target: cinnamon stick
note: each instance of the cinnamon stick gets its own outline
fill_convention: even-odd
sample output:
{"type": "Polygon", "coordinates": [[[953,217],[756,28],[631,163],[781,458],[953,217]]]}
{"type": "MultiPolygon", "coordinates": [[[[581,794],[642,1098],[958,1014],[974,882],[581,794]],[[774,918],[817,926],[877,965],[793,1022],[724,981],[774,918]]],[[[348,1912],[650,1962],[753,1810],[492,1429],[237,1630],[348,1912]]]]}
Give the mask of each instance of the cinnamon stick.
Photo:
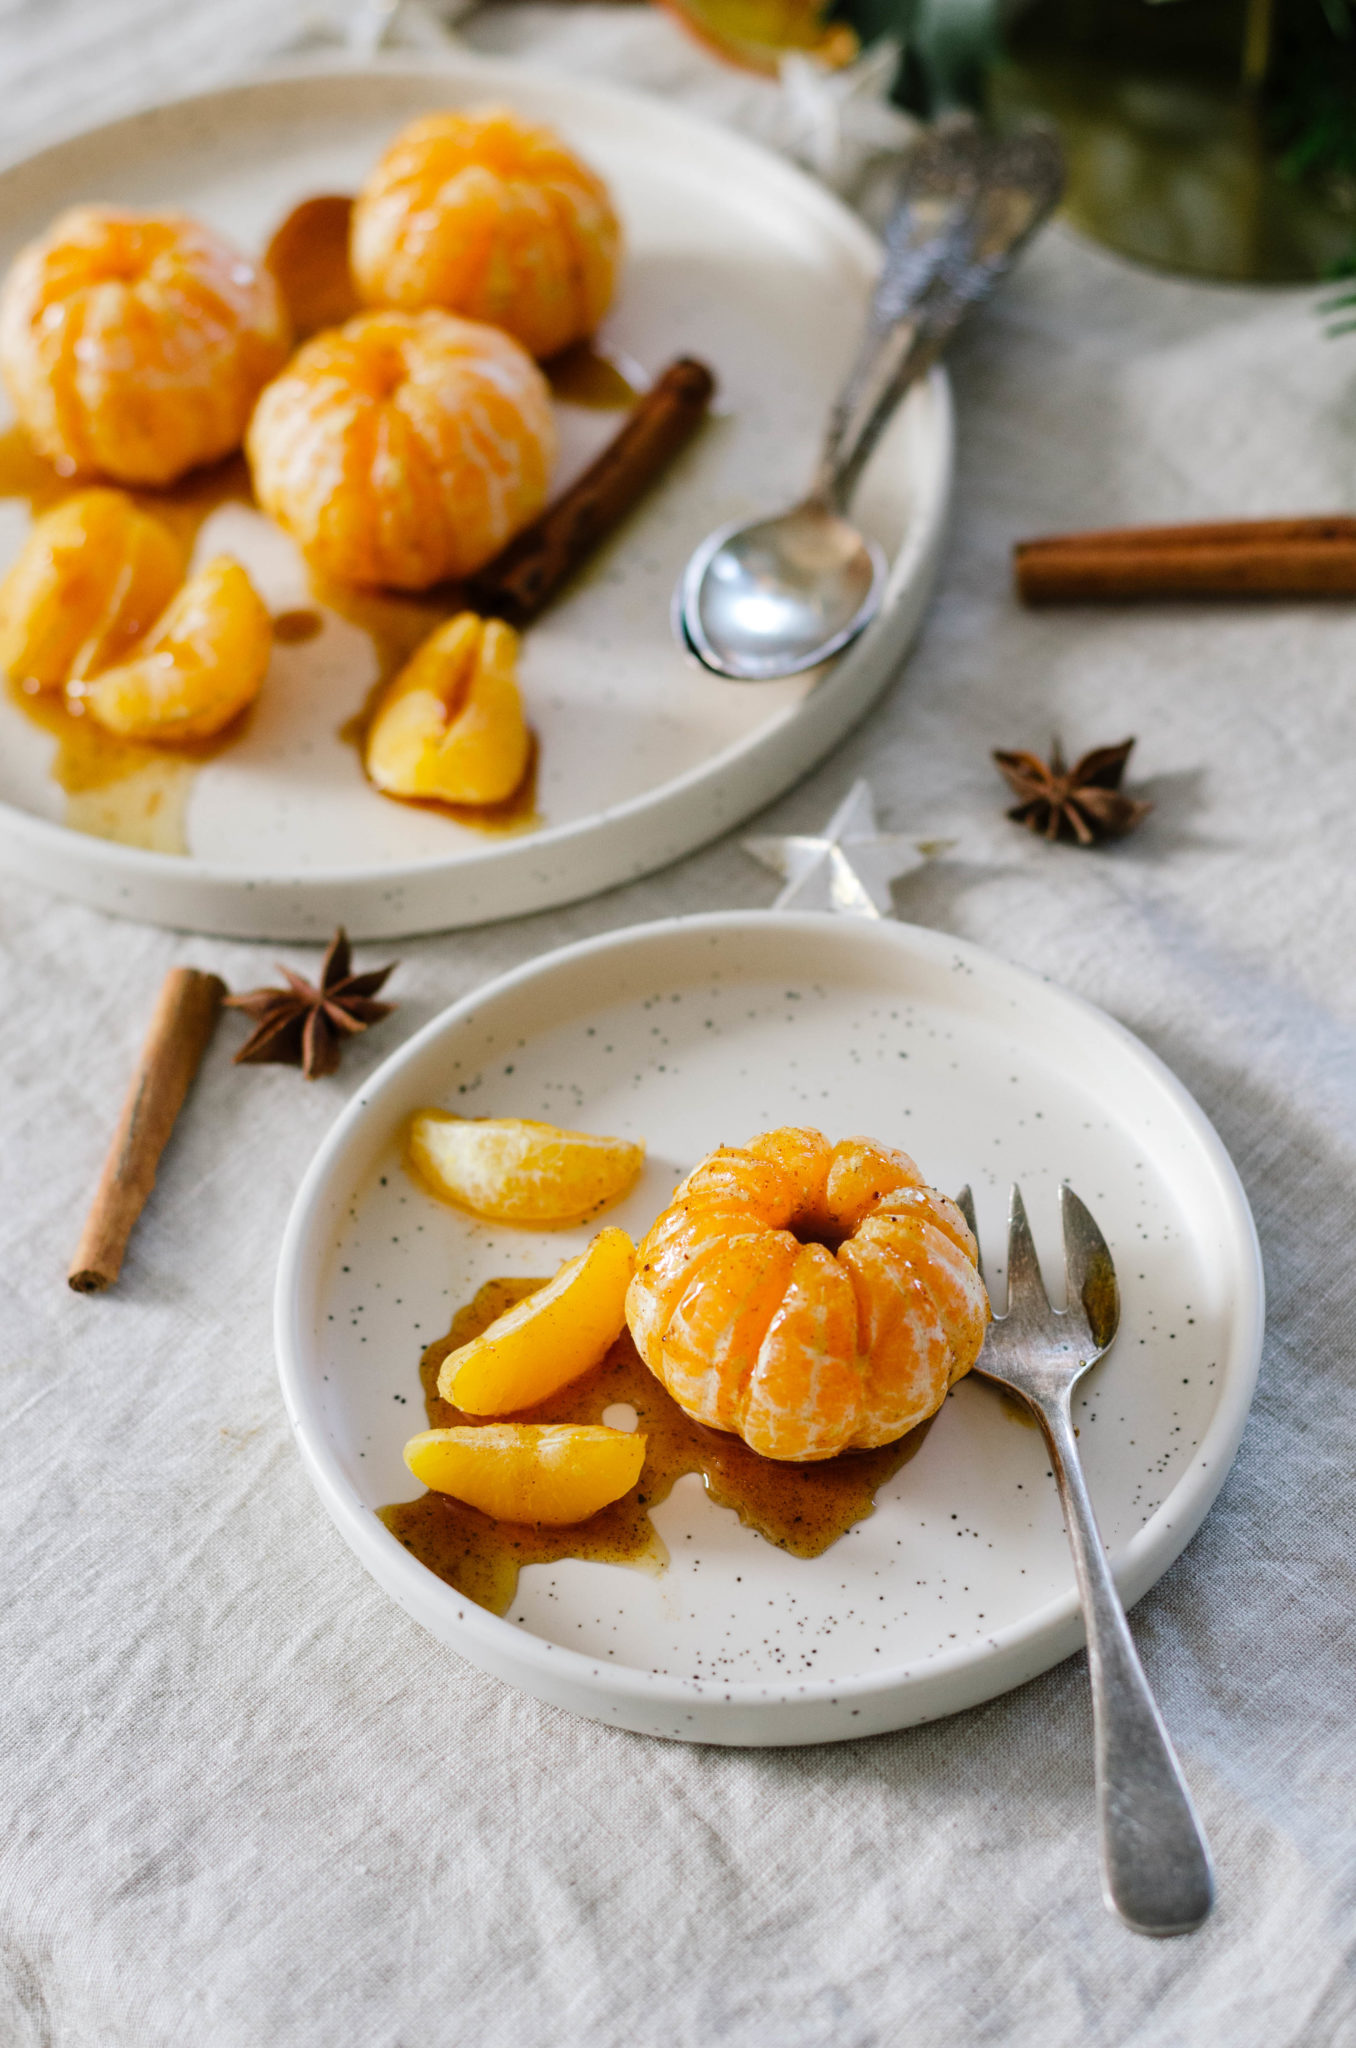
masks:
{"type": "Polygon", "coordinates": [[[216,1024],[226,990],[218,976],[187,968],[174,968],[163,983],[139,1059],[68,1276],[70,1288],[83,1293],[102,1291],[117,1280],[131,1232],[155,1183],[158,1163],[216,1024]]]}
{"type": "Polygon", "coordinates": [[[467,596],[476,609],[521,627],[538,615],[558,589],[584,563],[686,445],[706,415],[716,385],[712,372],[697,359],[682,357],[670,364],[632,410],[618,434],[583,475],[468,585],[467,596]]]}
{"type": "Polygon", "coordinates": [[[324,329],[341,325],[363,308],[350,268],[349,251],[354,200],[350,195],[322,194],[306,199],[293,208],[276,229],[262,258],[281,291],[297,340],[303,340],[324,329]]]}
{"type": "Polygon", "coordinates": [[[1070,546],[1116,551],[1161,549],[1238,542],[1333,540],[1356,540],[1356,516],[1335,514],[1212,521],[1094,530],[1036,538],[1019,543],[1016,551],[1023,554],[1067,550],[1070,546]]]}
{"type": "Polygon", "coordinates": [[[1018,544],[1013,553],[1018,593],[1028,605],[1162,598],[1235,598],[1340,597],[1356,595],[1356,519],[1345,515],[1230,521],[1050,536],[1018,544]]]}

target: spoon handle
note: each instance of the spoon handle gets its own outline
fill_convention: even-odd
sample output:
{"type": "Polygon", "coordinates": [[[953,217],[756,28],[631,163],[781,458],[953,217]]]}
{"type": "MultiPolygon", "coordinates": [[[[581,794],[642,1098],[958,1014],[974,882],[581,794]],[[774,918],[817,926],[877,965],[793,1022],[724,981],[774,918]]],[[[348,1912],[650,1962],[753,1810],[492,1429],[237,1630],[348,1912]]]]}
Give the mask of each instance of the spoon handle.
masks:
{"type": "Polygon", "coordinates": [[[914,151],[900,204],[886,229],[884,261],[859,352],[832,413],[810,500],[842,512],[883,429],[906,389],[932,366],[964,314],[994,288],[1020,248],[1058,202],[1064,176],[1058,143],[1042,132],[1003,141],[993,140],[970,122],[954,122],[935,129],[914,151]]]}

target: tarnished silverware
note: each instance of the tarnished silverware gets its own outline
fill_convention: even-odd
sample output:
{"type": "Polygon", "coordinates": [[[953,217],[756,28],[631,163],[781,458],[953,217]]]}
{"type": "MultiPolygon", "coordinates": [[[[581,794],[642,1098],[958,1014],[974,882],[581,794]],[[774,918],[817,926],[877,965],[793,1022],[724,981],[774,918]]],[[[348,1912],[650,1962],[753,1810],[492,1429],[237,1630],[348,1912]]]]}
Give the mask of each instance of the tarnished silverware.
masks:
{"type": "Polygon", "coordinates": [[[930,369],[966,312],[991,292],[1021,247],[1057,203],[1064,179],[1059,145],[1041,132],[1000,140],[963,120],[940,125],[920,143],[910,159],[900,204],[885,234],[885,256],[860,351],[832,413],[816,476],[804,501],[786,512],[720,528],[695,550],[674,597],[674,627],[679,640],[709,668],[734,680],[757,683],[804,671],[847,646],[877,614],[888,570],[882,550],[844,516],[856,483],[890,415],[910,385],[930,369]]]}
{"type": "MultiPolygon", "coordinates": [[[[1006,1313],[992,1321],[974,1371],[1028,1404],[1042,1427],[1059,1490],[1084,1618],[1094,1715],[1096,1779],[1104,1897],[1108,1907],[1135,1931],[1160,1937],[1190,1932],[1208,1916],[1214,1901],[1210,1855],[1178,1764],[1133,1644],[1122,1604],[1115,1587],[1083,1474],[1071,1412],[1071,1392],[1080,1378],[1111,1346],[1119,1323],[1119,1294],[1111,1254],[1091,1213],[1067,1184],[1060,1189],[1068,1306],[1059,1312],[1049,1304],[1019,1187],[1010,1194],[1006,1313]]],[[[976,1227],[969,1188],[957,1198],[972,1230],[976,1227]]]]}

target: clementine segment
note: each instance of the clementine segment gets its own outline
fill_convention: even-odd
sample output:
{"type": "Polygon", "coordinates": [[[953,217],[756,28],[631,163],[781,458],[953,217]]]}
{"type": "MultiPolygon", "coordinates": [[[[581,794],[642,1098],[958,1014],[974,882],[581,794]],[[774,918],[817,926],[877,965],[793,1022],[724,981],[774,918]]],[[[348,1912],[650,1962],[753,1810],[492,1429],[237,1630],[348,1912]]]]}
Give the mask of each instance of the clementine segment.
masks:
{"type": "Polygon", "coordinates": [[[445,1356],[437,1379],[439,1395],[467,1414],[506,1414],[533,1406],[599,1363],[626,1325],[626,1295],[634,1264],[633,1244],[625,1232],[611,1227],[601,1232],[584,1252],[565,1262],[550,1283],[514,1306],[469,1343],[445,1356]]]}
{"type": "Polygon", "coordinates": [[[117,490],[95,489],[72,496],[39,518],[0,586],[0,665],[18,680],[45,689],[61,688],[71,679],[91,676],[126,657],[163,611],[181,582],[185,558],[178,542],[168,529],[117,490]]]}
{"type": "Polygon", "coordinates": [[[594,333],[613,296],[620,251],[620,228],[604,183],[547,128],[527,123],[507,108],[433,114],[409,125],[388,148],[359,195],[353,218],[351,261],[360,292],[367,303],[405,308],[438,307],[504,328],[540,359],[594,333]]]}
{"type": "Polygon", "coordinates": [[[213,559],[181,588],[145,646],[129,660],[103,671],[78,689],[87,714],[121,737],[170,743],[199,741],[216,733],[238,716],[259,692],[270,658],[273,634],[270,615],[240,565],[224,556],[213,559]]]}
{"type": "Polygon", "coordinates": [[[430,1490],[449,1494],[499,1521],[566,1526],[584,1521],[631,1490],[638,1481],[645,1457],[646,1437],[594,1425],[493,1424],[476,1427],[428,1430],[410,1440],[403,1455],[412,1473],[430,1490]]]}
{"type": "Polygon", "coordinates": [[[374,785],[390,795],[474,805],[493,804],[509,797],[522,783],[532,745],[516,680],[517,635],[505,624],[464,612],[435,630],[384,692],[368,732],[363,759],[374,785]]]}
{"type": "Polygon", "coordinates": [[[274,279],[206,225],[177,213],[151,214],[104,206],[79,206],[61,215],[45,235],[19,253],[0,293],[0,367],[16,411],[39,450],[65,474],[102,475],[124,483],[163,485],[238,448],[258,392],[281,367],[291,342],[287,314],[274,279]]]}
{"type": "Polygon", "coordinates": [[[665,1384],[684,1410],[709,1426],[735,1431],[739,1426],[750,1367],[788,1289],[799,1246],[789,1234],[743,1232],[726,1240],[720,1256],[702,1259],[667,1317],[662,1340],[665,1384]]]}
{"type": "Polygon", "coordinates": [[[366,313],[307,342],[259,399],[246,442],[258,502],[293,537],[314,567],[339,583],[418,589],[480,569],[543,507],[557,441],[546,382],[526,351],[505,332],[439,311],[366,313]]]}
{"type": "MultiPolygon", "coordinates": [[[[794,1460],[802,1457],[805,1443],[820,1437],[846,1440],[854,1434],[861,1405],[861,1377],[857,1362],[857,1307],[850,1279],[826,1247],[814,1243],[800,1246],[782,1296],[759,1345],[742,1404],[743,1427],[765,1457],[794,1460]]],[[[738,1420],[724,1426],[738,1430],[738,1420]]]]}
{"type": "Polygon", "coordinates": [[[426,1110],[413,1118],[407,1142],[407,1165],[430,1192],[488,1219],[526,1225],[567,1226],[585,1222],[623,1197],[635,1183],[644,1162],[644,1144],[562,1129],[543,1122],[511,1118],[464,1119],[439,1110],[426,1110]]]}

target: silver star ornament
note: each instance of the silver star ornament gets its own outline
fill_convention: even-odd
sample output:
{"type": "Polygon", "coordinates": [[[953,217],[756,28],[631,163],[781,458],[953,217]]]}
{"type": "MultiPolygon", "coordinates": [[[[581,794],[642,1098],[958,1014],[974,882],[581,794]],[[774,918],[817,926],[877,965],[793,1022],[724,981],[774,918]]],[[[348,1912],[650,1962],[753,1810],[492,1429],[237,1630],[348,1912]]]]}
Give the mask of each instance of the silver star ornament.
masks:
{"type": "Polygon", "coordinates": [[[955,844],[950,840],[925,840],[879,831],[870,783],[859,778],[819,835],[746,838],[744,848],[755,858],[785,878],[785,886],[771,906],[773,910],[819,910],[878,919],[893,915],[891,884],[955,844]]]}

